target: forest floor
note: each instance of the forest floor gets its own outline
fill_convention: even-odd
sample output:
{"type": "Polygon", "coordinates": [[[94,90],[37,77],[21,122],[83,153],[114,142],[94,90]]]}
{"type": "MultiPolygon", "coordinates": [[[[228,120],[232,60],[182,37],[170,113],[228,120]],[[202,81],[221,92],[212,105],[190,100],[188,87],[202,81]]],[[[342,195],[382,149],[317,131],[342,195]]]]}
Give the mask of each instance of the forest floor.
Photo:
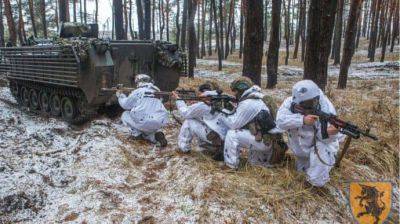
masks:
{"type": "MultiPolygon", "coordinates": [[[[165,131],[170,145],[163,151],[145,142],[130,140],[127,128],[122,126],[120,120],[100,116],[80,127],[72,126],[57,119],[42,117],[17,108],[7,87],[0,87],[0,133],[0,223],[54,223],[71,221],[77,223],[309,223],[353,223],[354,219],[349,206],[349,183],[353,181],[389,181],[393,183],[392,211],[390,217],[390,222],[399,223],[399,191],[399,62],[371,63],[362,60],[352,63],[347,90],[336,90],[338,66],[329,66],[329,83],[326,93],[333,102],[340,116],[370,130],[380,138],[376,142],[366,139],[354,140],[340,168],[332,169],[331,178],[324,193],[305,186],[305,177],[294,169],[294,156],[289,152],[285,163],[275,168],[252,167],[248,165],[244,156],[238,171],[221,170],[218,164],[194,145],[192,153],[186,154],[177,152],[177,136],[180,126],[172,119],[165,131]]],[[[226,91],[230,81],[241,74],[241,65],[234,61],[225,64],[223,71],[217,71],[214,59],[198,60],[195,79],[182,78],[181,87],[194,87],[205,79],[216,79],[226,91]]],[[[290,95],[292,85],[302,77],[302,68],[293,64],[279,67],[280,73],[277,88],[263,91],[275,97],[279,103],[290,95]]]]}

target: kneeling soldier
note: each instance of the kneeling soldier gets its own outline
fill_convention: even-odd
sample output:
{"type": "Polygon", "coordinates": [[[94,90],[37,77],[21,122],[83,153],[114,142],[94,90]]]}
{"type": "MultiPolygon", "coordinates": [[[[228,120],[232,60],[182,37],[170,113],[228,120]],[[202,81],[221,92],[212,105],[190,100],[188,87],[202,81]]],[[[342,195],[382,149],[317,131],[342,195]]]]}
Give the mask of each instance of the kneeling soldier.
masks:
{"type": "Polygon", "coordinates": [[[297,113],[293,110],[293,105],[298,105],[308,110],[321,110],[326,113],[336,114],[335,108],[319,87],[315,83],[310,80],[302,80],[294,85],[292,91],[292,96],[286,99],[280,107],[277,114],[277,127],[288,132],[289,143],[289,147],[293,152],[296,157],[296,167],[298,171],[306,172],[307,180],[312,186],[323,187],[329,180],[329,173],[335,162],[335,156],[339,148],[338,133],[338,129],[331,125],[323,124],[319,121],[317,116],[313,115],[304,115],[297,113]],[[326,125],[324,134],[323,128],[326,125]]]}
{"type": "Polygon", "coordinates": [[[136,89],[127,96],[123,93],[117,92],[118,101],[120,105],[125,111],[122,115],[121,119],[123,123],[129,127],[133,136],[137,139],[145,139],[153,143],[159,143],[161,147],[165,147],[167,144],[164,134],[159,130],[168,123],[168,113],[161,100],[153,97],[146,97],[148,94],[160,91],[158,87],[153,84],[153,80],[148,75],[142,74],[138,74],[135,78],[136,89]]]}
{"type": "MultiPolygon", "coordinates": [[[[208,102],[198,102],[189,106],[182,100],[180,100],[178,95],[174,91],[173,96],[176,101],[177,108],[180,114],[185,120],[182,125],[178,138],[178,144],[180,151],[187,152],[191,150],[191,142],[193,137],[197,137],[201,142],[211,144],[219,149],[213,159],[222,160],[222,146],[226,131],[226,127],[216,122],[214,118],[219,115],[216,113],[212,114],[211,112],[212,108],[208,102]]],[[[199,86],[200,96],[212,96],[218,94],[219,88],[214,82],[207,82],[199,86]]]]}
{"type": "Polygon", "coordinates": [[[275,128],[275,122],[270,113],[269,109],[263,100],[264,96],[261,92],[261,89],[248,78],[244,77],[240,77],[231,83],[230,89],[235,93],[238,104],[235,112],[231,115],[225,117],[221,120],[231,129],[227,133],[224,146],[224,160],[226,165],[231,168],[237,169],[239,165],[240,152],[241,148],[245,148],[249,149],[249,159],[250,164],[254,165],[269,166],[272,153],[272,146],[271,142],[262,141],[262,137],[258,136],[257,131],[250,131],[250,129],[254,130],[254,121],[258,127],[259,125],[263,135],[279,133],[279,129],[275,128]]]}

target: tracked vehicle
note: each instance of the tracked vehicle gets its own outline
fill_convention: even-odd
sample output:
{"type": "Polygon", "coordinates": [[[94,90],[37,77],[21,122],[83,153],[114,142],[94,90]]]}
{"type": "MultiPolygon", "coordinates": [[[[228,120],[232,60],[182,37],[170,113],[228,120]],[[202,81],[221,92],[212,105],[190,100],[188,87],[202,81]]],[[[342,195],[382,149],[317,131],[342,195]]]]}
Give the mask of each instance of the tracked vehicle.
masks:
{"type": "Polygon", "coordinates": [[[56,117],[61,117],[70,123],[82,123],[96,113],[100,107],[116,104],[116,99],[113,92],[102,91],[102,89],[113,87],[121,83],[125,87],[134,87],[134,75],[142,73],[146,73],[153,77],[155,84],[165,91],[171,91],[179,85],[179,77],[186,74],[186,57],[175,45],[167,42],[141,40],[125,41],[106,41],[98,38],[98,28],[96,24],[84,25],[73,23],[64,23],[61,27],[59,37],[51,41],[37,41],[31,38],[28,46],[0,48],[0,71],[9,81],[9,86],[12,94],[21,106],[36,111],[56,117]]]}

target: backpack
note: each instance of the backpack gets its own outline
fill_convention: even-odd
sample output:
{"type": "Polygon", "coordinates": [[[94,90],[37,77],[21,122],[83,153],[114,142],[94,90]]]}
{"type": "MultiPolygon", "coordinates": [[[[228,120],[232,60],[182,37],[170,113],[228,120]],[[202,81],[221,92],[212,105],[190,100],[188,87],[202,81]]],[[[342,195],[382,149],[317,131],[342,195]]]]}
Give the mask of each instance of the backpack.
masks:
{"type": "MultiPolygon", "coordinates": [[[[257,119],[252,120],[247,126],[250,131],[255,137],[256,141],[263,141],[263,143],[267,145],[271,145],[272,150],[272,154],[270,160],[270,164],[277,164],[282,162],[285,157],[285,154],[288,148],[286,144],[283,139],[283,135],[281,133],[277,134],[270,134],[263,130],[265,125],[271,122],[265,121],[261,123],[257,119]]],[[[269,113],[273,120],[275,121],[278,108],[275,100],[269,95],[266,95],[261,99],[264,103],[269,109],[269,113]]],[[[269,130],[271,129],[273,128],[269,128],[269,130]]],[[[266,116],[261,116],[264,117],[266,116]]]]}

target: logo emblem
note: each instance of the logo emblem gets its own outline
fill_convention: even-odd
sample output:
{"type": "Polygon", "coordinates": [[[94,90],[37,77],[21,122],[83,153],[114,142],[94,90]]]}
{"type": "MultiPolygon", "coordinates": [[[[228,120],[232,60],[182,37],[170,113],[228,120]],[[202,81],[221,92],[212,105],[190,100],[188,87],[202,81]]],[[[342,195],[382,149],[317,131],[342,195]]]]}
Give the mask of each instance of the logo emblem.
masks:
{"type": "Polygon", "coordinates": [[[356,220],[361,224],[365,224],[369,223],[378,224],[383,223],[389,215],[391,208],[391,204],[392,184],[389,182],[354,182],[350,184],[350,204],[352,211],[352,213],[356,220]]]}

